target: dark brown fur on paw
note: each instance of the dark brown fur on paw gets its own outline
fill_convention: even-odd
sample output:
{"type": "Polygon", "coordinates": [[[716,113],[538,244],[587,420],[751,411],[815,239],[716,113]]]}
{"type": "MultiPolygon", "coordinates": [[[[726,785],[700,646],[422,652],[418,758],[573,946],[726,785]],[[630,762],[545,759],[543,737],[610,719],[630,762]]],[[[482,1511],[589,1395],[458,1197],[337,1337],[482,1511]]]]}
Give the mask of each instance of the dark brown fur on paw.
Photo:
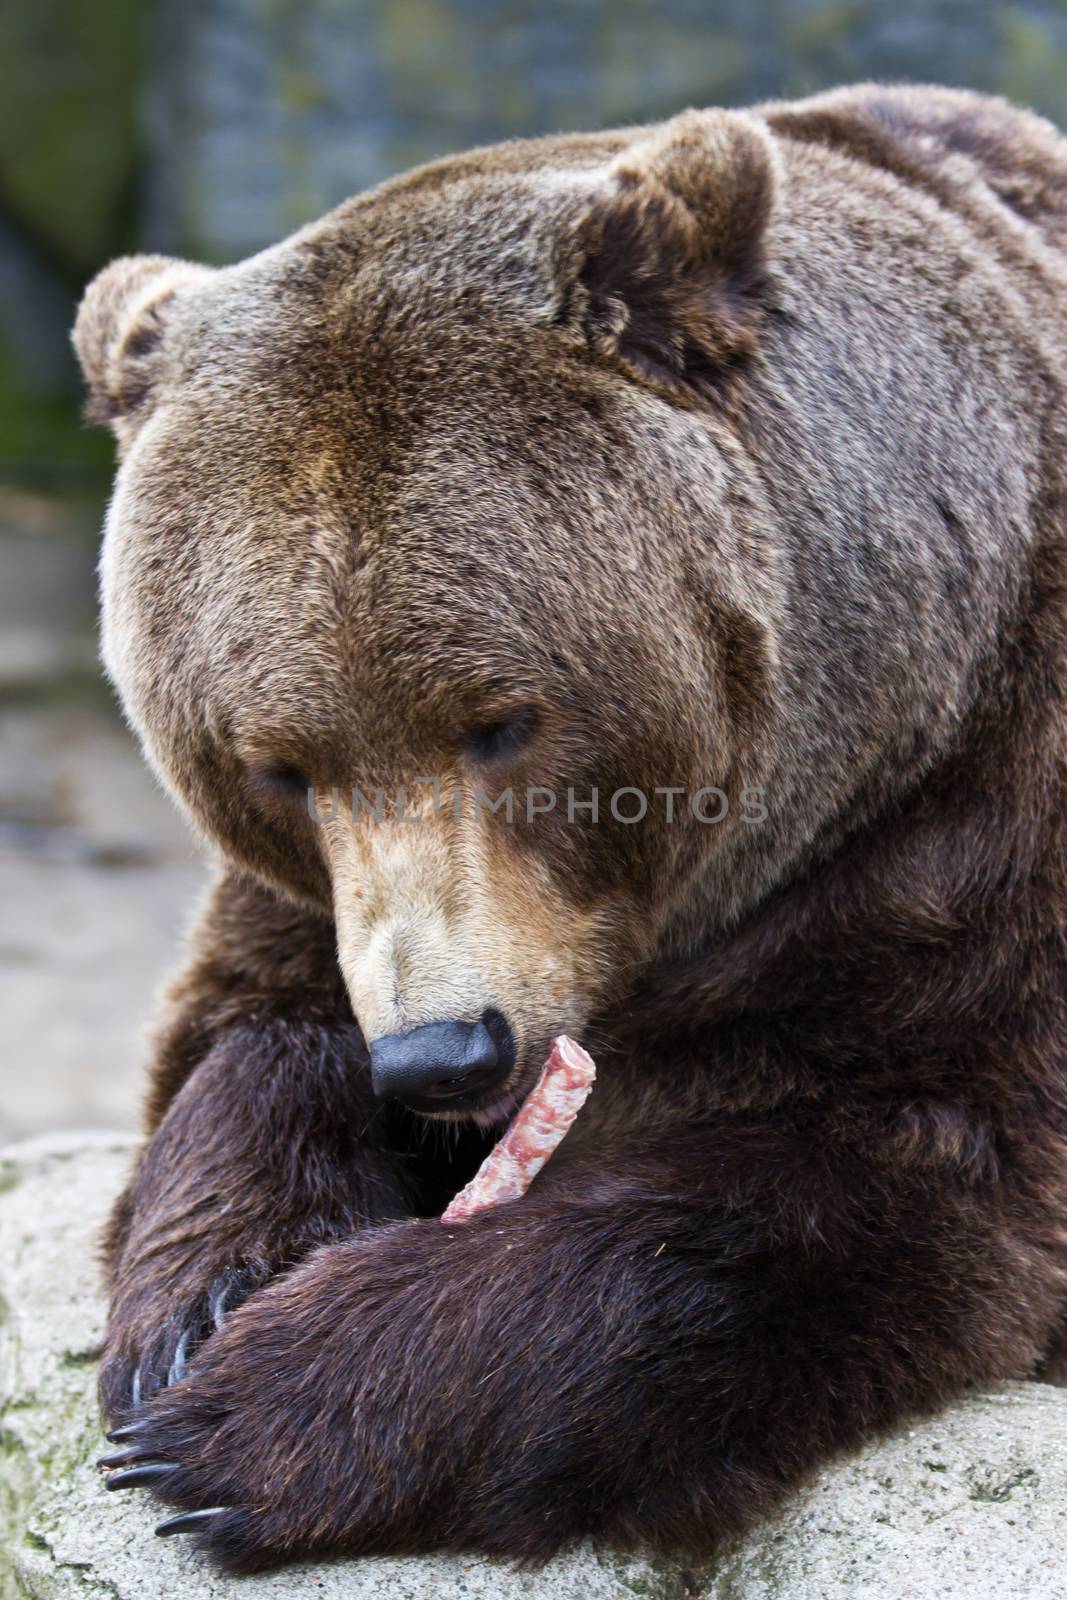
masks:
{"type": "Polygon", "coordinates": [[[190,1075],[167,1109],[114,1213],[107,1245],[113,1298],[99,1388],[103,1411],[117,1422],[181,1378],[197,1351],[247,1295],[324,1242],[350,1234],[378,1216],[403,1216],[411,1207],[411,1186],[399,1161],[370,1146],[365,1131],[376,1122],[361,1040],[352,1025],[337,1030],[282,1022],[230,1029],[190,1075]]]}

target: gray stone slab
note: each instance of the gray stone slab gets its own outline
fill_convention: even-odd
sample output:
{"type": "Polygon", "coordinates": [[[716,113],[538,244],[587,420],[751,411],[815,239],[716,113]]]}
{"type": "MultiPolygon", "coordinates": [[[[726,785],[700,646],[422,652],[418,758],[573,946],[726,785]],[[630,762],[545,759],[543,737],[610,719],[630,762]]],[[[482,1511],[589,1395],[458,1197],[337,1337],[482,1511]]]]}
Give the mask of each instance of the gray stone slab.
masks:
{"type": "Polygon", "coordinates": [[[102,1446],[93,1400],[94,1366],[104,1321],[93,1242],[130,1158],[131,1144],[123,1135],[73,1134],[30,1141],[0,1153],[0,1389],[5,1404],[0,1442],[0,1596],[36,1600],[289,1600],[302,1594],[332,1600],[634,1600],[1067,1600],[1067,1391],[1019,1383],[971,1399],[939,1418],[906,1431],[823,1473],[777,1517],[700,1570],[584,1547],[532,1574],[470,1556],[306,1564],[254,1579],[227,1581],[209,1572],[181,1540],[156,1541],[142,1495],[107,1495],[91,1462],[102,1446]]]}

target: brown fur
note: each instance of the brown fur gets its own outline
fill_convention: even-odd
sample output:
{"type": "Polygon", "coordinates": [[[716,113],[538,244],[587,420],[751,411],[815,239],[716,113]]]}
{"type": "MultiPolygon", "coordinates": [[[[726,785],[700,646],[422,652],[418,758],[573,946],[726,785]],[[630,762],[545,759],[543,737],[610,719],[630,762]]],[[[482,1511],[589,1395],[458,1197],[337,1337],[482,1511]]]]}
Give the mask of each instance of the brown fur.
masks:
{"type": "Polygon", "coordinates": [[[974,95],[868,86],[750,113],[690,112],[658,128],[508,145],[432,165],[359,198],[252,262],[214,272],[153,258],[113,264],[89,290],[75,331],[96,414],[110,416],[124,453],[102,561],[107,661],[153,764],[226,860],[161,1026],[144,1153],[107,1236],[112,1309],[101,1391],[109,1415],[138,1420],[122,1459],[176,1464],[153,1489],[176,1508],[227,1507],[197,1529],[215,1559],[242,1571],[306,1552],[476,1548],[534,1560],[585,1534],[697,1554],[746,1524],[833,1453],[995,1378],[1063,1370],[1067,1276],[1064,744],[1067,144],[1038,119],[974,95]],[[510,1017],[518,1045],[511,1101],[528,1089],[553,1032],[573,1030],[598,1054],[599,1086],[571,1135],[525,1199],[449,1229],[435,1220],[491,1139],[372,1103],[364,1036],[489,1007],[510,1017]],[[351,813],[317,829],[300,792],[416,784],[429,774],[450,794],[510,786],[765,789],[766,821],[601,823],[439,815],[416,827],[351,813]]]}

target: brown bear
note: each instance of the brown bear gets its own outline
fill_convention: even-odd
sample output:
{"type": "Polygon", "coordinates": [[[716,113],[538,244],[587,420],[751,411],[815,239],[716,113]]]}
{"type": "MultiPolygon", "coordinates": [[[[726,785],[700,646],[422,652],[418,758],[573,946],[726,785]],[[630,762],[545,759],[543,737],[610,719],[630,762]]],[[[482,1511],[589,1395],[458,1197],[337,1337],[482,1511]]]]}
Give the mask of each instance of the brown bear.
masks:
{"type": "Polygon", "coordinates": [[[218,1563],[245,1571],[310,1552],[478,1550],[535,1561],[587,1534],[657,1551],[706,1552],[834,1454],[982,1383],[1067,1366],[1067,1068],[1064,743],[1067,682],[1067,143],[1037,118],[972,94],[866,86],[748,112],[690,111],[660,126],[514,143],[438,162],[362,195],[253,260],[217,271],[155,256],[114,262],[87,291],[75,334],[95,417],[111,422],[122,450],[102,565],[106,663],[154,767],[219,853],[221,871],[160,1024],[143,1151],[106,1238],[112,1309],[101,1379],[118,1485],[147,1484],[218,1563]],[[439,1217],[535,1081],[551,1038],[565,1030],[597,1055],[599,1082],[572,1132],[523,1198],[450,1226],[439,1217]]]}

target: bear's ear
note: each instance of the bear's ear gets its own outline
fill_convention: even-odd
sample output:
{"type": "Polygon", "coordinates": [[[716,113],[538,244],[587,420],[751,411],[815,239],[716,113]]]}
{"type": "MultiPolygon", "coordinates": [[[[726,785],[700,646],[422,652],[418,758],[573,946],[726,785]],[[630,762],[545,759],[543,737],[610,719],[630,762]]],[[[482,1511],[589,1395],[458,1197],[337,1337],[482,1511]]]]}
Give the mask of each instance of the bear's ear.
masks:
{"type": "Polygon", "coordinates": [[[755,351],[766,302],[765,239],[778,188],[778,158],[769,132],[759,122],[739,114],[715,110],[684,112],[615,159],[569,241],[560,319],[581,335],[598,354],[613,360],[638,379],[705,396],[719,394],[732,369],[755,351]]]}
{"type": "Polygon", "coordinates": [[[210,274],[210,269],[168,257],[146,255],[120,258],[104,268],[88,286],[78,310],[72,338],[89,393],[85,414],[90,421],[111,424],[121,439],[149,397],[159,371],[159,354],[166,332],[166,309],[178,288],[210,274]]]}

